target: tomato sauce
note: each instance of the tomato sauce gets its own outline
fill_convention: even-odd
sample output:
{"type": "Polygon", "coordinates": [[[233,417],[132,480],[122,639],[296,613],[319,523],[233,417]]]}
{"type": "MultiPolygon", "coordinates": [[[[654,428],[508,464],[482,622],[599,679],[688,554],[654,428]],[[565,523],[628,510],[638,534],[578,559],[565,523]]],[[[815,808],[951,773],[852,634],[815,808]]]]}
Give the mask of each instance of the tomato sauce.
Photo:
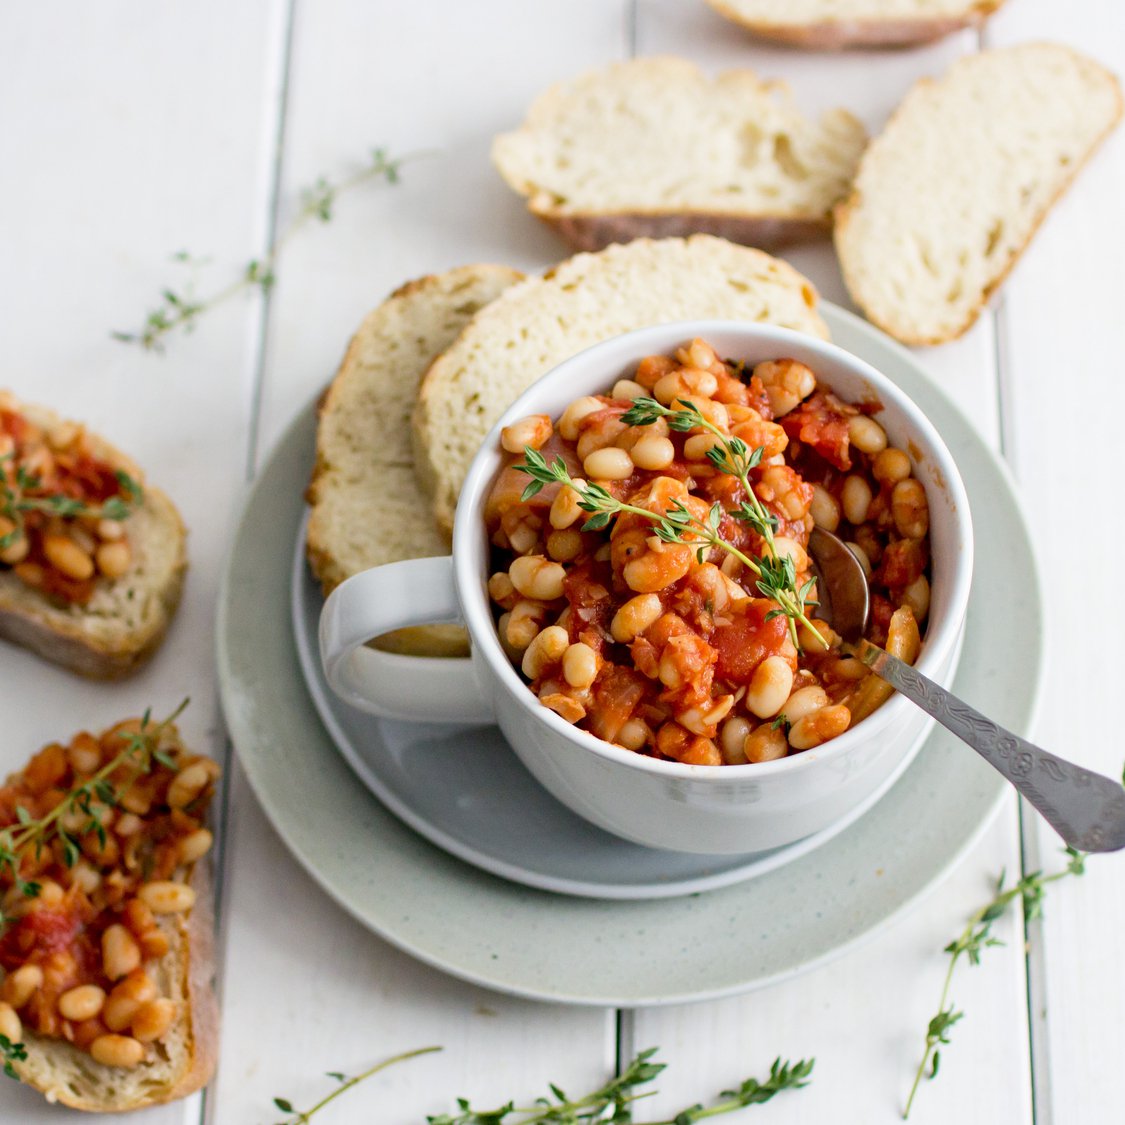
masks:
{"type": "MultiPolygon", "coordinates": [[[[817,383],[814,373],[795,360],[773,360],[753,368],[720,359],[705,343],[696,340],[672,356],[649,357],[639,364],[632,381],[646,389],[646,425],[623,422],[634,401],[603,395],[576,400],[551,428],[541,415],[515,423],[504,432],[505,449],[520,449],[519,434],[547,435],[537,448],[547,466],[560,463],[573,487],[550,475],[528,500],[525,454],[510,455],[485,504],[485,520],[494,548],[489,586],[502,642],[544,704],[599,737],[646,755],[705,765],[766,760],[805,749],[847,730],[859,675],[832,630],[783,608],[755,570],[787,556],[796,591],[815,578],[806,550],[816,522],[847,540],[870,571],[873,594],[869,637],[885,642],[894,612],[907,604],[924,618],[928,602],[929,541],[909,537],[896,527],[893,496],[903,470],[893,451],[879,462],[887,438],[876,420],[878,403],[848,404],[817,383]],[[625,509],[585,525],[593,513],[577,506],[589,480],[625,509]],[[735,437],[757,453],[744,483],[720,454],[735,437]],[[676,425],[670,413],[689,404],[700,424],[676,425]],[[657,535],[659,520],[679,519],[671,539],[657,535]],[[715,527],[720,543],[700,538],[703,526],[715,527]],[[762,518],[747,520],[746,509],[756,503],[762,518]]],[[[806,617],[814,613],[815,590],[810,588],[806,617]]]]}

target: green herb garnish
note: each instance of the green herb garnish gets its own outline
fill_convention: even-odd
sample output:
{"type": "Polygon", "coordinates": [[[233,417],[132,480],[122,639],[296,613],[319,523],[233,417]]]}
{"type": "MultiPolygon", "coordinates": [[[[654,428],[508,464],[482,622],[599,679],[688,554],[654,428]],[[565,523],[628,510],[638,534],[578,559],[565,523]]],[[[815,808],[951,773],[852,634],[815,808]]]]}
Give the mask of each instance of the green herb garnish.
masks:
{"type": "Polygon", "coordinates": [[[348,1076],[341,1072],[328,1072],[326,1076],[337,1082],[338,1086],[309,1109],[302,1111],[296,1110],[288,1099],[276,1096],[273,1101],[275,1107],[288,1116],[276,1125],[307,1125],[313,1116],[333,1101],[361,1082],[398,1063],[423,1055],[440,1051],[441,1047],[431,1046],[405,1052],[382,1061],[353,1077],[348,1076]]]}
{"type": "Polygon", "coordinates": [[[676,433],[703,427],[718,437],[720,443],[708,451],[707,458],[719,471],[737,478],[747,497],[730,515],[751,527],[763,540],[765,551],[759,559],[751,558],[722,537],[719,529],[726,510],[716,501],[704,520],[694,516],[678,500],[667,513],[660,514],[619,501],[603,486],[590,482],[580,486],[571,478],[561,457],[548,464],[541,452],[525,446],[525,461],[513,467],[533,478],[520,497],[527,501],[549,483],[558,483],[580,493],[579,508],[594,514],[583,524],[582,531],[605,529],[615,516],[626,512],[641,516],[654,524],[654,533],[665,543],[692,545],[701,563],[711,548],[717,548],[736,558],[756,576],[757,589],[778,606],[765,617],[786,616],[792,642],[800,650],[796,625],[803,624],[825,649],[829,646],[807,616],[807,607],[817,604],[809,598],[816,582],[811,578],[799,586],[792,556],[778,554],[774,533],[779,519],[765,508],[755,492],[748,473],[762,462],[763,447],[750,448],[740,439],[726,434],[702,415],[692,403],[682,400],[677,404],[683,409],[671,409],[650,398],[638,398],[620,420],[627,426],[646,426],[663,417],[676,433]]]}
{"type": "MultiPolygon", "coordinates": [[[[282,247],[300,229],[313,219],[327,224],[333,217],[335,204],[341,195],[370,180],[381,179],[388,184],[399,183],[401,165],[421,153],[392,159],[382,147],[371,150],[367,164],[354,174],[334,184],[323,176],[302,192],[300,209],[283,233],[275,239],[269,253],[262,258],[249,261],[229,285],[206,297],[196,297],[190,282],[177,290],[167,287],[161,290],[159,304],[147,314],[141,327],[133,332],[113,331],[112,338],[125,343],[137,344],[146,350],[163,351],[165,338],[175,330],[192,331],[202,315],[245,290],[255,289],[266,292],[275,284],[277,262],[282,247]]],[[[174,262],[196,268],[205,263],[183,250],[171,256],[174,262]]]]}
{"type": "MultiPolygon", "coordinates": [[[[426,1117],[429,1125],[555,1125],[579,1125],[596,1122],[629,1125],[633,1119],[632,1108],[634,1101],[651,1095],[652,1091],[634,1093],[635,1089],[652,1081],[665,1069],[665,1064],[652,1061],[656,1048],[640,1052],[622,1073],[590,1093],[572,1100],[558,1085],[550,1084],[549,1095],[538,1098],[530,1107],[518,1107],[511,1100],[494,1109],[478,1110],[465,1098],[457,1098],[458,1113],[426,1117]]],[[[812,1059],[791,1064],[778,1058],[772,1064],[769,1075],[763,1082],[749,1077],[735,1089],[723,1091],[716,1102],[706,1107],[701,1104],[689,1106],[672,1117],[651,1125],[690,1125],[697,1121],[748,1106],[765,1103],[782,1091],[799,1089],[807,1085],[814,1063],[812,1059]]],[[[442,1049],[438,1047],[428,1047],[393,1056],[351,1079],[336,1071],[327,1075],[341,1085],[308,1110],[298,1112],[287,1098],[274,1098],[274,1105],[288,1116],[276,1125],[306,1125],[316,1113],[352,1087],[393,1064],[442,1049]]]]}
{"type": "Polygon", "coordinates": [[[3,1072],[9,1077],[18,1080],[18,1075],[13,1064],[26,1060],[27,1056],[25,1045],[21,1042],[12,1042],[6,1035],[0,1034],[0,1056],[3,1060],[3,1072]]]}
{"type": "Polygon", "coordinates": [[[122,494],[95,505],[60,493],[40,494],[41,481],[21,465],[16,465],[13,474],[7,462],[14,462],[15,454],[11,452],[0,456],[0,512],[14,527],[0,538],[0,551],[7,549],[26,535],[25,513],[39,512],[58,518],[75,518],[125,520],[143,501],[143,491],[139,483],[123,470],[116,470],[115,475],[122,494]]]}
{"type": "MultiPolygon", "coordinates": [[[[185,699],[163,722],[152,724],[149,710],[144,713],[140,731],[125,735],[125,745],[116,755],[81,784],[69,791],[43,816],[34,819],[24,806],[16,806],[17,823],[0,829],[0,875],[7,871],[13,885],[26,898],[36,898],[41,890],[39,883],[23,878],[20,873],[21,857],[30,845],[37,859],[52,840],[58,840],[63,850],[63,862],[69,868],[77,863],[81,854],[79,838],[92,832],[104,848],[106,839],[101,806],[117,807],[122,796],[139,777],[150,772],[154,761],[175,769],[177,763],[159,748],[160,737],[182,712],[189,701],[185,699]],[[85,818],[76,832],[64,827],[62,819],[73,812],[85,818]],[[122,784],[110,780],[112,774],[122,766],[129,768],[129,776],[122,784]]],[[[10,920],[0,910],[0,934],[10,920]]]]}
{"type": "Polygon", "coordinates": [[[930,1020],[927,1026],[923,1056],[916,1072],[903,1112],[903,1119],[908,1117],[923,1077],[934,1078],[938,1075],[941,1047],[950,1043],[949,1034],[952,1027],[964,1017],[964,1012],[956,1009],[948,999],[955,967],[962,957],[966,957],[971,965],[979,965],[982,950],[1005,944],[992,934],[992,926],[1017,899],[1022,903],[1025,923],[1041,916],[1046,886],[1069,876],[1079,876],[1084,873],[1086,856],[1069,847],[1065,850],[1069,860],[1065,868],[1050,875],[1034,872],[1025,876],[1009,888],[1004,889],[1005,875],[1001,873],[993,898],[970,917],[964,929],[944,950],[950,957],[937,1012],[930,1020]]]}

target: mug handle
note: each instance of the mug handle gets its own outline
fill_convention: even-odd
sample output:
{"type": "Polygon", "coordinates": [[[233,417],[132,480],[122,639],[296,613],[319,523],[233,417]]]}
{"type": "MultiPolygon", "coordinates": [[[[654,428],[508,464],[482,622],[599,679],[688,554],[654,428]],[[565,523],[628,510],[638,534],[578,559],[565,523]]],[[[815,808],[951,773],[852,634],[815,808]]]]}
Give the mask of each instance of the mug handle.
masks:
{"type": "Polygon", "coordinates": [[[382,717],[418,721],[490,723],[495,721],[493,709],[475,674],[469,658],[432,658],[385,653],[365,647],[371,639],[406,626],[462,622],[454,586],[451,555],[390,563],[352,576],[336,588],[325,602],[319,621],[319,647],[324,674],[333,691],[349,704],[382,717]]]}

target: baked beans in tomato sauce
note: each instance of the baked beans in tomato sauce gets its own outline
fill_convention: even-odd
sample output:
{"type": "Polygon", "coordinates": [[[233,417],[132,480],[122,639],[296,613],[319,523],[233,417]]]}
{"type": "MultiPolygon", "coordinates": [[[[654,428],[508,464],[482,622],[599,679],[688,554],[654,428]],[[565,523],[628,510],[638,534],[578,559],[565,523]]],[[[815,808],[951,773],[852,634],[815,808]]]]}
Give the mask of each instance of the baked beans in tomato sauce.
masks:
{"type": "Polygon", "coordinates": [[[140,494],[132,467],[110,463],[81,425],[63,421],[35,421],[6,392],[0,392],[0,572],[10,569],[22,583],[62,603],[85,606],[94,595],[98,581],[121,578],[130,568],[133,554],[125,520],[106,517],[105,512],[115,505],[124,514],[140,494]]]}
{"type": "Polygon", "coordinates": [[[798,585],[811,578],[808,537],[816,524],[847,541],[869,576],[873,603],[867,638],[913,663],[930,601],[927,500],[906,453],[888,444],[876,402],[844,403],[803,363],[783,357],[749,366],[720,358],[706,342],[696,339],[670,356],[649,356],[604,394],[575,399],[556,420],[536,414],[505,427],[500,438],[508,457],[492,488],[484,512],[494,554],[488,586],[503,647],[545,707],[608,742],[660,759],[706,765],[762,763],[815,747],[845,732],[886,700],[892,690],[841,648],[841,640],[822,620],[790,630],[790,620],[759,590],[754,573],[726,550],[663,541],[645,516],[622,511],[599,530],[587,530],[579,492],[557,481],[524,498],[528,477],[518,469],[530,448],[551,463],[560,457],[575,484],[598,483],[616,499],[661,516],[680,506],[699,519],[720,504],[720,536],[753,560],[768,549],[759,532],[733,515],[747,499],[739,479],[721,470],[707,454],[722,438],[702,426],[681,433],[663,417],[641,427],[621,421],[637,398],[650,398],[675,411],[689,404],[714,427],[762,454],[748,477],[758,500],[775,521],[774,552],[791,557],[798,585]]]}
{"type": "Polygon", "coordinates": [[[186,880],[192,866],[211,849],[212,837],[203,820],[220,771],[215,761],[185,751],[173,726],[161,727],[152,769],[139,775],[127,761],[110,770],[115,760],[146,728],[143,721],[131,718],[97,735],[82,731],[68,742],[47,745],[0,787],[0,830],[7,845],[18,844],[25,825],[55,816],[51,830],[18,847],[19,865],[0,864],[0,1033],[16,1044],[26,1032],[70,1042],[106,1065],[131,1069],[158,1056],[161,1042],[181,1014],[182,989],[167,996],[176,974],[161,962],[171,949],[170,936],[194,905],[195,892],[186,880]],[[88,795],[81,803],[70,799],[82,786],[88,795]],[[105,772],[104,786],[90,781],[105,772]]]}

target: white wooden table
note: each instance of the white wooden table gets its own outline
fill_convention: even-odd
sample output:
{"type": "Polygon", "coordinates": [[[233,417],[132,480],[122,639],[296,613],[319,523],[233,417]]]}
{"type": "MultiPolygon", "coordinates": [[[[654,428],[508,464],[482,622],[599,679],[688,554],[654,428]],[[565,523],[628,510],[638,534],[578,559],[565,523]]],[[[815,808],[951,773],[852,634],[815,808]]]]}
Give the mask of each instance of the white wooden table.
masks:
{"type": "MultiPolygon", "coordinates": [[[[564,253],[490,170],[488,144],[547,83],[631,54],[681,53],[713,71],[738,64],[788,78],[808,111],[843,103],[877,128],[913,81],[980,47],[1057,37],[1125,72],[1125,10],[1118,4],[1012,0],[981,38],[968,32],[926,49],[894,54],[806,55],[755,45],[698,0],[501,0],[403,4],[386,0],[180,0],[67,4],[49,1],[0,9],[0,318],[3,384],[88,422],[133,454],[177,500],[191,529],[191,572],[185,601],[165,648],[139,678],[113,687],[83,684],[12,648],[0,653],[5,769],[51,739],[193,696],[183,725],[194,744],[227,758],[213,662],[216,587],[247,483],[290,418],[331,374],[360,317],[402,280],[464,262],[493,260],[539,270],[564,253]],[[435,153],[406,167],[398,187],[373,185],[340,201],[334,221],[287,243],[273,294],[231,301],[158,357],[111,340],[109,330],[134,328],[160,288],[185,277],[169,256],[182,248],[213,260],[198,278],[204,292],[268,247],[317,175],[344,176],[374,146],[435,153]]],[[[407,1048],[439,1043],[446,1049],[356,1089],[317,1122],[410,1121],[448,1110],[460,1093],[482,1104],[535,1097],[552,1079],[572,1091],[596,1086],[637,1049],[657,1044],[671,1066],[646,1112],[655,1118],[766,1069],[775,1055],[817,1058],[812,1086],[745,1113],[762,1122],[896,1122],[946,966],[941,949],[988,894],[997,872],[1057,865],[1057,840],[1010,802],[969,857],[912,911],[860,949],[806,976],[735,999],[635,1012],[554,1007],[479,990],[420,965],[366,931],[323,895],[292,859],[232,762],[222,819],[220,952],[224,1027],[219,1073],[204,1097],[130,1117],[137,1124],[273,1122],[275,1094],[307,1108],[332,1086],[323,1071],[352,1071],[407,1048]]],[[[992,310],[963,341],[920,356],[1014,468],[1029,505],[1047,585],[1050,659],[1038,733],[1043,744],[1116,776],[1122,765],[1119,555],[1125,550],[1120,496],[1125,340],[1125,130],[1112,139],[1049,220],[992,310]]],[[[954,1000],[968,1012],[911,1119],[932,1122],[1088,1125],[1125,1120],[1125,987],[1117,937],[1125,928],[1122,860],[1107,857],[1049,894],[1044,924],[1001,923],[1006,945],[957,977],[954,1000]]],[[[14,1084],[0,1084],[0,1120],[36,1123],[68,1118],[14,1084]]],[[[847,303],[830,248],[818,245],[790,255],[830,299],[847,303]]]]}

